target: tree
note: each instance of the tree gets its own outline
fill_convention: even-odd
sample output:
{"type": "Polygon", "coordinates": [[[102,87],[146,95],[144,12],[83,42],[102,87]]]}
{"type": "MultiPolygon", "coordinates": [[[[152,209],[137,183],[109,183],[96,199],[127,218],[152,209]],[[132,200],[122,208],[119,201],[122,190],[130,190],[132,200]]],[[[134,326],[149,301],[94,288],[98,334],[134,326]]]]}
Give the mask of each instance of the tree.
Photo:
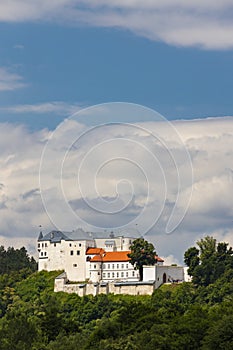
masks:
{"type": "Polygon", "coordinates": [[[12,272],[19,271],[23,269],[28,269],[32,271],[30,272],[33,272],[37,270],[37,264],[34,258],[29,256],[25,247],[23,247],[19,249],[14,249],[13,247],[9,247],[6,251],[2,245],[0,248],[0,274],[4,274],[6,273],[8,274],[12,272]]]}
{"type": "Polygon", "coordinates": [[[188,271],[189,275],[193,277],[192,282],[197,285],[207,286],[214,283],[218,279],[223,276],[232,276],[228,272],[232,269],[233,265],[233,253],[232,248],[228,248],[228,244],[220,242],[221,243],[216,244],[216,240],[212,237],[208,236],[196,242],[200,249],[195,248],[197,247],[192,247],[187,250],[184,255],[184,261],[189,268],[188,271]]]}
{"type": "Polygon", "coordinates": [[[184,260],[185,264],[189,267],[188,272],[189,275],[192,276],[196,267],[198,266],[200,261],[199,254],[199,250],[195,247],[191,247],[185,252],[184,256],[184,260]]]}
{"type": "Polygon", "coordinates": [[[216,251],[216,239],[210,236],[206,236],[206,237],[202,239],[199,241],[197,241],[197,245],[199,246],[200,250],[200,257],[201,261],[203,261],[207,259],[210,259],[216,251]]]}
{"type": "Polygon", "coordinates": [[[210,327],[208,332],[203,341],[203,345],[201,349],[206,350],[210,349],[215,350],[231,350],[233,345],[233,326],[232,328],[233,320],[233,316],[231,315],[223,315],[223,317],[216,321],[212,323],[211,327],[210,327]]]}
{"type": "Polygon", "coordinates": [[[156,254],[155,249],[152,243],[150,243],[143,238],[139,238],[135,240],[134,240],[131,246],[130,247],[131,253],[127,256],[130,258],[130,262],[135,268],[139,270],[140,281],[144,280],[143,279],[143,265],[154,265],[156,262],[156,254]]]}

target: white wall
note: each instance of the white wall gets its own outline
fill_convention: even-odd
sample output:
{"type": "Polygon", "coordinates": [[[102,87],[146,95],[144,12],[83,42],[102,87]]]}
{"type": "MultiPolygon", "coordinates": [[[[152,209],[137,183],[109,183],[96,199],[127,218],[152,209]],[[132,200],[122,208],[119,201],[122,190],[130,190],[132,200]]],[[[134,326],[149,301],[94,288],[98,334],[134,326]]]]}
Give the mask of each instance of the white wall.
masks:
{"type": "Polygon", "coordinates": [[[58,243],[50,243],[50,241],[45,242],[43,241],[37,243],[40,244],[39,261],[38,271],[45,270],[49,271],[58,270],[65,270],[67,274],[67,278],[71,281],[85,281],[89,272],[89,270],[87,274],[86,253],[86,248],[94,246],[94,240],[88,240],[68,241],[62,240],[58,243]]]}
{"type": "Polygon", "coordinates": [[[156,288],[158,288],[161,284],[170,282],[175,281],[184,281],[184,268],[181,266],[166,266],[157,265],[153,266],[144,266],[143,269],[143,281],[148,281],[155,280],[156,282],[156,288]]]}

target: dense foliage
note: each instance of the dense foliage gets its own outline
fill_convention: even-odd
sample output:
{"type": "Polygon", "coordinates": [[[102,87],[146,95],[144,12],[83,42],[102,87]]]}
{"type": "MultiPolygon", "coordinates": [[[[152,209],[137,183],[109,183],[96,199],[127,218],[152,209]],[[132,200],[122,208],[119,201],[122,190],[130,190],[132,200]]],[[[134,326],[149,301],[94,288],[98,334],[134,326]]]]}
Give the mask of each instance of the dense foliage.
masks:
{"type": "Polygon", "coordinates": [[[37,267],[37,264],[34,258],[29,256],[26,249],[23,247],[20,249],[14,249],[13,247],[9,247],[6,251],[4,247],[5,246],[0,246],[0,275],[5,274],[9,274],[13,272],[19,271],[23,269],[27,269],[31,271],[32,272],[36,271],[37,267]]]}
{"type": "Polygon", "coordinates": [[[0,323],[0,350],[77,350],[142,350],[162,349],[167,350],[182,350],[197,349],[208,350],[221,349],[230,350],[233,346],[233,276],[226,278],[222,276],[213,283],[206,286],[188,283],[165,285],[155,291],[152,296],[101,295],[80,297],[75,294],[53,293],[54,278],[60,271],[50,272],[43,271],[26,277],[18,272],[16,282],[1,284],[0,323]]]}
{"type": "Polygon", "coordinates": [[[217,281],[220,277],[224,277],[225,281],[231,280],[233,275],[233,252],[232,247],[228,248],[228,244],[224,242],[217,243],[213,237],[208,236],[197,242],[199,249],[195,247],[190,247],[185,253],[184,258],[185,264],[189,267],[188,272],[190,276],[192,276],[194,284],[202,286],[207,286],[217,281]]]}

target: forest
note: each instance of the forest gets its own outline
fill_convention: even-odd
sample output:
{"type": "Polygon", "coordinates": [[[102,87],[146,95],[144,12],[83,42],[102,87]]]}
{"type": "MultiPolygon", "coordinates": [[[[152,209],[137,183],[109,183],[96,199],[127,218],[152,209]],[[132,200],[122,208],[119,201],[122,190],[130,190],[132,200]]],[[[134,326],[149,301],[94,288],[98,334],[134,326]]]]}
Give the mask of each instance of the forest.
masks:
{"type": "Polygon", "coordinates": [[[150,296],[104,295],[79,297],[75,294],[53,293],[54,278],[62,271],[45,272],[38,272],[35,260],[29,257],[25,248],[18,249],[0,247],[0,350],[68,350],[83,349],[110,350],[195,349],[220,349],[229,350],[233,348],[233,260],[232,249],[225,243],[218,243],[211,237],[207,237],[197,242],[197,247],[190,247],[184,254],[184,260],[189,269],[189,273],[193,278],[192,282],[186,283],[164,285],[158,289],[150,296]]]}

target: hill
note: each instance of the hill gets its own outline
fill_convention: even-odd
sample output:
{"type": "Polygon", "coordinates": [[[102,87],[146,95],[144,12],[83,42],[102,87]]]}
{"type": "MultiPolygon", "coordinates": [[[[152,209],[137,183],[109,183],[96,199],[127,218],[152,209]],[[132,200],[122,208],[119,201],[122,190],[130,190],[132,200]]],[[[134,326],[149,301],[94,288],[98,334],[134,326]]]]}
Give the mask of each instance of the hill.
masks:
{"type": "MultiPolygon", "coordinates": [[[[200,255],[200,263],[196,264],[198,253],[193,249],[185,256],[189,260],[195,276],[197,268],[202,272],[202,280],[195,279],[200,283],[188,283],[165,285],[158,289],[150,296],[104,295],[79,297],[77,294],[53,293],[54,279],[61,271],[45,272],[34,272],[35,264],[28,257],[26,267],[11,263],[8,272],[0,273],[0,350],[93,350],[132,350],[173,349],[186,350],[193,349],[210,350],[219,349],[230,350],[233,346],[233,276],[231,250],[223,250],[221,245],[215,255],[211,254],[211,259],[207,260],[200,255]],[[204,277],[210,262],[215,267],[218,261],[226,261],[225,265],[221,264],[222,275],[215,273],[212,283],[204,277]],[[191,261],[195,258],[195,264],[191,261]]],[[[26,251],[21,252],[25,263],[26,251]]]]}
{"type": "Polygon", "coordinates": [[[225,283],[221,285],[219,281],[207,287],[196,287],[191,283],[185,283],[178,285],[166,285],[155,291],[152,296],[126,296],[100,295],[96,297],[88,296],[81,298],[74,294],[53,293],[53,279],[59,272],[44,272],[34,273],[11,286],[7,285],[1,289],[0,350],[20,350],[65,349],[69,350],[80,349],[100,349],[104,350],[129,349],[208,349],[231,349],[233,342],[233,322],[232,283],[225,283]]]}

